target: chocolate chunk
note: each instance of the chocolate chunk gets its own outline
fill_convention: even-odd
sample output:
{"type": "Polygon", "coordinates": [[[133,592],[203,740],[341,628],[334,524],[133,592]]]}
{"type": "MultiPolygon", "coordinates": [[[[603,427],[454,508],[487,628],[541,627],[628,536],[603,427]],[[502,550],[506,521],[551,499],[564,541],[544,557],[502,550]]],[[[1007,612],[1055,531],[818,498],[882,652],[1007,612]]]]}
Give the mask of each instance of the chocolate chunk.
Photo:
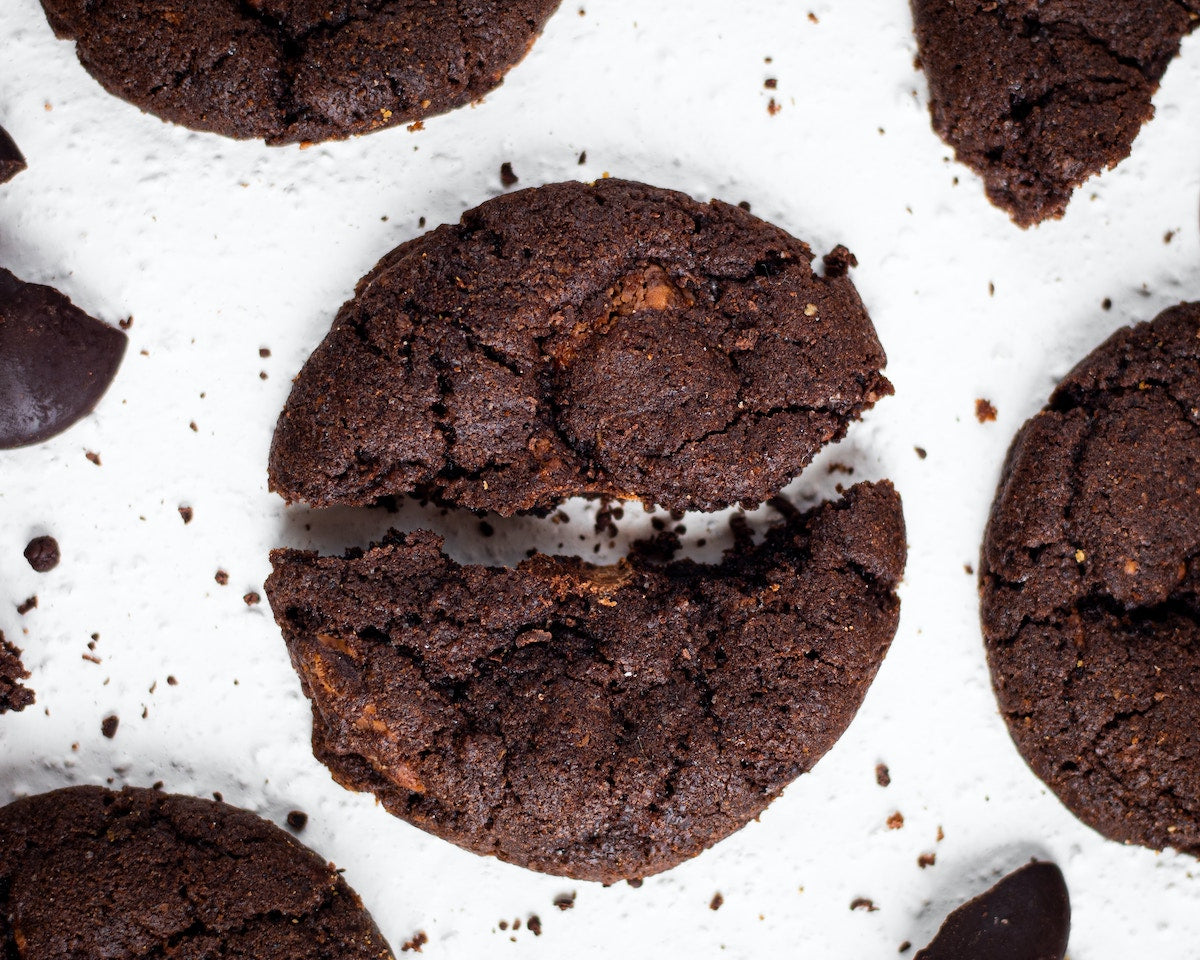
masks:
{"type": "Polygon", "coordinates": [[[331,865],[284,831],[247,811],[202,799],[128,787],[118,793],[92,786],[79,786],[24,798],[0,809],[0,956],[25,960],[132,960],[140,958],[283,960],[392,960],[387,944],[355,894],[331,865]]]}
{"type": "Polygon", "coordinates": [[[25,159],[11,137],[4,129],[0,126],[0,184],[5,183],[22,171],[26,169],[27,165],[25,159]]]}
{"type": "Polygon", "coordinates": [[[931,943],[916,954],[914,960],[1062,960],[1066,954],[1070,925],[1069,896],[1062,873],[1056,865],[1046,862],[1033,862],[1008,875],[988,891],[958,908],[950,914],[931,943]]]}
{"type": "Polygon", "coordinates": [[[313,750],[345,787],[373,792],[393,814],[468,849],[545,872],[610,883],[666,871],[745,825],[832,747],[853,718],[896,630],[899,605],[894,590],[903,569],[906,548],[899,496],[887,482],[854,486],[843,499],[789,517],[759,544],[733,548],[718,566],[679,560],[661,567],[635,557],[611,567],[594,567],[574,558],[535,556],[514,569],[459,565],[443,554],[441,539],[430,533],[391,534],[379,545],[335,558],[291,550],[274,550],[266,591],[313,710],[313,750]]]}
{"type": "Polygon", "coordinates": [[[21,650],[5,640],[4,634],[0,630],[0,714],[9,711],[18,712],[34,702],[34,693],[19,683],[30,675],[21,662],[21,650]]]}
{"type": "Polygon", "coordinates": [[[1143,0],[1132,7],[1127,0],[912,0],[920,60],[929,82],[933,127],[962,161],[983,176],[988,197],[1022,226],[1062,216],[1073,190],[1091,176],[1126,158],[1142,125],[1153,116],[1152,97],[1182,38],[1200,23],[1199,0],[1143,0]]]}
{"type": "Polygon", "coordinates": [[[716,510],[739,502],[762,502],[783,488],[825,444],[844,436],[850,424],[893,388],[881,372],[886,359],[869,317],[845,271],[854,260],[842,247],[831,254],[826,275],[817,274],[809,246],[736,207],[626,181],[602,180],[593,185],[561,183],[503,195],[389,254],[364,278],[297,379],[274,434],[269,465],[270,487],[288,500],[318,505],[370,505],[386,495],[429,494],[442,502],[505,514],[550,509],[564,496],[593,494],[645,500],[672,509],[716,510]]]}
{"type": "Polygon", "coordinates": [[[60,563],[60,552],[58,543],[54,537],[46,535],[35,538],[28,543],[24,551],[24,557],[36,572],[45,573],[55,568],[60,563]]]}
{"type": "Polygon", "coordinates": [[[92,411],[114,377],[126,347],[126,334],[85,314],[60,293],[49,286],[25,283],[0,267],[0,450],[39,443],[61,432],[92,411]]]}

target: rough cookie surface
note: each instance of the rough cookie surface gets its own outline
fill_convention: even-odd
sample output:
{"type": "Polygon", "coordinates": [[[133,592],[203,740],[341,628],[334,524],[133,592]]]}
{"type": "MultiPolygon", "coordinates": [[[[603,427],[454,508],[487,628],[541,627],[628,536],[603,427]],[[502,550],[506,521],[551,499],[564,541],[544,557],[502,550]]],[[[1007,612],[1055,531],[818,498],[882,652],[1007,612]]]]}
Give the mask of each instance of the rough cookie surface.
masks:
{"type": "Polygon", "coordinates": [[[222,0],[179,4],[165,0],[42,0],[48,18],[58,37],[75,40],[80,63],[110,92],[155,115],[195,129],[278,144],[341,138],[438,114],[477,99],[500,84],[505,73],[524,56],[560,0],[222,0]]]}
{"type": "Polygon", "coordinates": [[[4,634],[0,630],[0,713],[11,711],[18,712],[34,702],[35,698],[33,692],[21,685],[20,681],[30,676],[20,659],[21,650],[5,640],[4,634]]]}
{"type": "Polygon", "coordinates": [[[1059,384],[1046,408],[1021,429],[1010,450],[984,540],[981,567],[982,623],[993,680],[1010,731],[1029,765],[1080,819],[1114,840],[1200,852],[1200,304],[1182,304],[1145,323],[1119,331],[1085,359],[1059,384]]]}
{"type": "Polygon", "coordinates": [[[359,900],[333,868],[285,832],[249,812],[206,800],[129,787],[118,793],[86,785],[28,797],[0,809],[0,957],[24,960],[55,960],[151,958],[269,960],[391,960],[391,952],[359,900]]]}
{"type": "Polygon", "coordinates": [[[1126,158],[1142,125],[1153,116],[1152,97],[1181,40],[1200,23],[1200,0],[963,0],[912,0],[920,58],[929,83],[933,126],[961,160],[984,178],[988,198],[1022,226],[1062,216],[1073,190],[1090,177],[1126,158]]]}
{"type": "Polygon", "coordinates": [[[900,500],[890,483],[856,485],[840,500],[791,517],[756,547],[744,540],[716,567],[681,561],[659,566],[637,557],[603,569],[570,558],[535,556],[514,569],[460,566],[443,555],[441,539],[431,533],[392,534],[377,546],[336,558],[276,549],[266,590],[314,712],[314,751],[343,786],[374,792],[392,813],[459,846],[544,872],[606,882],[641,877],[673,867],[745,825],[836,742],[856,712],[896,632],[899,605],[895,592],[907,552],[900,500]]]}
{"type": "Polygon", "coordinates": [[[625,181],[603,180],[593,185],[566,182],[502,196],[391,252],[365,277],[301,372],[277,426],[270,459],[270,486],[289,500],[321,505],[368,505],[384,495],[430,493],[444,502],[506,514],[549,508],[566,496],[596,494],[648,501],[670,508],[712,510],[740,502],[758,504],[783,488],[825,444],[844,435],[848,424],[893,388],[880,371],[887,360],[847,272],[854,258],[841,246],[826,258],[825,275],[814,273],[810,247],[736,207],[625,181]]]}

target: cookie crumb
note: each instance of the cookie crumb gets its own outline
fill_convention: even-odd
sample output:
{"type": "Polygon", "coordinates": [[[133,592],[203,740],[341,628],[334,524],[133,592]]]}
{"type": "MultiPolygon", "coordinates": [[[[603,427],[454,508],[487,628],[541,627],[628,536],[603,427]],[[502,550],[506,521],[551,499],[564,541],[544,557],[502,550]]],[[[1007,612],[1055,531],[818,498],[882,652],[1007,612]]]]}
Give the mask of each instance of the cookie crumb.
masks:
{"type": "Polygon", "coordinates": [[[33,570],[40,573],[44,573],[53,569],[59,564],[61,557],[58,543],[53,536],[44,535],[35,538],[28,543],[23,554],[33,570]]]}
{"type": "Polygon", "coordinates": [[[978,398],[975,402],[975,416],[979,423],[995,422],[997,416],[997,409],[989,400],[982,398],[978,398]]]}
{"type": "Polygon", "coordinates": [[[501,164],[500,171],[500,180],[503,186],[507,188],[512,186],[519,182],[519,177],[515,174],[511,162],[506,161],[501,164]]]}
{"type": "Polygon", "coordinates": [[[888,766],[883,763],[878,763],[875,768],[875,777],[877,785],[885,788],[891,784],[890,772],[888,766]]]}
{"type": "Polygon", "coordinates": [[[126,318],[118,320],[118,325],[121,330],[126,330],[130,329],[135,319],[131,316],[126,318]]]}
{"type": "Polygon", "coordinates": [[[1173,238],[1176,234],[1176,230],[1170,230],[1165,233],[1163,240],[1164,244],[1170,244],[1173,238]]]}
{"type": "Polygon", "coordinates": [[[38,599],[37,595],[32,595],[16,607],[18,614],[23,616],[33,609],[37,608],[38,604],[38,599]]]}
{"type": "Polygon", "coordinates": [[[814,12],[809,12],[807,15],[808,20],[814,24],[819,24],[819,19],[814,12]]]}
{"type": "Polygon", "coordinates": [[[853,912],[856,910],[870,912],[877,912],[879,909],[871,899],[863,897],[858,897],[851,901],[850,908],[853,912]]]}
{"type": "Polygon", "coordinates": [[[248,606],[253,606],[259,604],[261,601],[261,597],[256,591],[250,591],[243,596],[244,603],[248,606]]]}
{"type": "Polygon", "coordinates": [[[178,506],[178,511],[185,525],[190,524],[192,521],[194,514],[193,508],[185,505],[178,506]]]}
{"type": "Polygon", "coordinates": [[[584,165],[587,161],[587,156],[586,149],[579,154],[578,165],[584,165]]]}
{"type": "Polygon", "coordinates": [[[918,866],[923,869],[934,866],[936,863],[936,853],[921,853],[917,860],[918,866]]]}
{"type": "Polygon", "coordinates": [[[271,356],[271,350],[266,347],[260,347],[258,353],[261,358],[267,358],[271,356]]]}
{"type": "Polygon", "coordinates": [[[715,912],[720,909],[724,902],[724,896],[719,892],[715,892],[709,904],[709,909],[715,912]]]}
{"type": "Polygon", "coordinates": [[[1101,305],[1103,310],[1108,311],[1112,309],[1113,303],[1112,299],[1105,297],[1101,305]]]}
{"type": "Polygon", "coordinates": [[[536,938],[542,936],[542,923],[538,914],[531,914],[526,922],[527,929],[533,933],[536,938]]]}
{"type": "Polygon", "coordinates": [[[174,675],[168,675],[166,681],[169,686],[174,686],[178,685],[178,681],[174,675]]]}
{"type": "Polygon", "coordinates": [[[308,815],[302,811],[298,810],[292,810],[286,816],[287,825],[294,831],[298,833],[304,830],[308,821],[308,815]]]}
{"type": "Polygon", "coordinates": [[[903,828],[904,824],[904,818],[901,812],[897,811],[888,817],[886,823],[889,830],[897,830],[903,828]]]}
{"type": "Polygon", "coordinates": [[[914,450],[920,460],[924,460],[927,458],[928,454],[926,449],[922,447],[918,446],[914,446],[914,450]]]}
{"type": "Polygon", "coordinates": [[[214,577],[216,583],[223,586],[227,585],[229,581],[229,575],[224,569],[218,569],[215,574],[214,577]]]}
{"type": "Polygon", "coordinates": [[[902,954],[910,950],[912,945],[911,942],[906,940],[900,944],[898,952],[902,954]]]}
{"type": "Polygon", "coordinates": [[[782,109],[774,97],[770,97],[767,109],[769,116],[776,116],[782,109]]]}
{"type": "Polygon", "coordinates": [[[764,82],[764,88],[769,90],[773,90],[777,89],[778,84],[777,79],[772,77],[773,78],[767,78],[764,82]]]}
{"type": "Polygon", "coordinates": [[[422,948],[428,941],[428,937],[424,931],[418,931],[415,935],[401,946],[401,952],[422,952],[422,948]]]}
{"type": "Polygon", "coordinates": [[[553,905],[561,911],[566,911],[574,908],[577,893],[573,890],[572,892],[556,896],[553,901],[553,905]]]}
{"type": "Polygon", "coordinates": [[[109,715],[102,720],[101,727],[101,731],[104,737],[111,740],[116,734],[119,724],[119,718],[115,715],[109,715]]]}
{"type": "Polygon", "coordinates": [[[101,459],[99,453],[92,451],[85,451],[85,458],[95,465],[97,466],[101,466],[101,459]]]}

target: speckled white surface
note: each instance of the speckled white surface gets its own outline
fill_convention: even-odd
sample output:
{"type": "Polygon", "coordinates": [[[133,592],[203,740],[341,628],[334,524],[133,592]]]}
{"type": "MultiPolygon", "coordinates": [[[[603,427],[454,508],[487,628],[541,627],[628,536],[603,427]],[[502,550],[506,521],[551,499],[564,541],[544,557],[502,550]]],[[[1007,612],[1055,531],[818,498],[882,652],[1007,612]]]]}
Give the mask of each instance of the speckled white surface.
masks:
{"type": "MultiPolygon", "coordinates": [[[[1055,858],[1067,874],[1074,906],[1071,957],[1195,957],[1200,936],[1200,880],[1195,859],[1110,844],[1074,820],[1021,762],[995,709],[979,634],[973,565],[1001,460],[1015,428],[1040,407],[1056,379],[1113,329],[1200,294],[1200,34],[1185,42],[1129,161],[1080,190],[1065,220],[1023,233],[984,201],[980,184],[931,133],[905,0],[756,0],[737,9],[713,0],[597,0],[563,7],[529,57],[485,103],[427,123],[300,151],[229,141],[167,125],[104,93],[51,34],[36,0],[3,0],[0,7],[0,120],[27,155],[30,169],[0,190],[0,262],[27,280],[52,283],[109,323],[133,315],[129,352],[116,382],[93,416],[44,446],[0,454],[0,628],[24,650],[38,704],[0,719],[0,800],[75,782],[152,784],[224,798],[279,821],[294,807],[311,815],[303,839],[345,870],[395,948],[423,929],[428,957],[893,957],[902,942],[927,943],[948,910],[1033,854],[1055,858]],[[897,390],[824,459],[855,465],[855,477],[891,476],[904,495],[911,548],[898,638],[853,727],[833,751],[752,825],[697,859],[636,889],[575,883],[476,858],[388,816],[371,798],[339,789],[308,751],[309,713],[267,606],[242,603],[268,574],[267,550],[282,543],[338,550],[396,525],[444,529],[459,558],[513,561],[527,546],[593,552],[591,507],[575,506],[570,523],[492,520],[497,536],[481,539],[474,518],[453,520],[408,504],[399,514],[287,511],[264,487],[268,439],[292,378],[361,274],[394,245],[500,192],[498,165],[508,160],[525,185],[608,173],[740,202],[823,251],[844,241],[861,260],[853,276],[876,321],[897,390]],[[27,539],[48,531],[60,540],[63,563],[38,576],[20,556],[27,539]],[[997,405],[999,420],[982,426],[973,415],[977,396],[997,405]],[[100,720],[112,712],[121,718],[114,740],[101,737],[100,720]],[[576,908],[559,913],[552,898],[574,889],[576,908]],[[890,765],[892,786],[875,785],[878,761],[890,765]],[[850,911],[854,897],[871,897],[878,911],[850,911]],[[14,607],[34,593],[40,605],[23,617],[14,607]],[[531,912],[543,920],[541,938],[525,927],[531,912]],[[98,664],[82,659],[95,632],[98,664]],[[884,825],[894,810],[905,816],[902,830],[884,825]],[[937,852],[936,866],[917,868],[923,852],[937,852]]],[[[810,496],[833,481],[818,464],[788,492],[810,496]]],[[[647,529],[649,519],[635,507],[621,528],[624,539],[647,529]]],[[[689,517],[689,538],[703,536],[717,520],[689,517]]]]}

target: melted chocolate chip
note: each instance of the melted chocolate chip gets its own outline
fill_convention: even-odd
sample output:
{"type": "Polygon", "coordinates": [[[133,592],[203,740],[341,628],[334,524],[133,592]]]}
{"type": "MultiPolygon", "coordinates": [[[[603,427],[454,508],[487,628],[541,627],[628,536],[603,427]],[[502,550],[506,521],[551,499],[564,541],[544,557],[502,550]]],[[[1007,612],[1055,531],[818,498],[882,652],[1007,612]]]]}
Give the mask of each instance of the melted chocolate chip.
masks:
{"type": "Polygon", "coordinates": [[[26,283],[0,267],[0,450],[39,443],[61,432],[92,411],[114,377],[126,347],[126,335],[93,318],[74,306],[67,297],[50,287],[26,283]]]}
{"type": "Polygon", "coordinates": [[[4,129],[0,127],[0,183],[5,183],[25,169],[27,165],[25,159],[11,137],[4,129]]]}
{"type": "Polygon", "coordinates": [[[1032,862],[1007,876],[985,893],[961,906],[950,914],[929,946],[916,954],[915,960],[960,960],[966,956],[974,960],[1062,960],[1066,953],[1070,924],[1070,909],[1068,893],[1062,873],[1056,865],[1046,862],[1032,862]]]}

